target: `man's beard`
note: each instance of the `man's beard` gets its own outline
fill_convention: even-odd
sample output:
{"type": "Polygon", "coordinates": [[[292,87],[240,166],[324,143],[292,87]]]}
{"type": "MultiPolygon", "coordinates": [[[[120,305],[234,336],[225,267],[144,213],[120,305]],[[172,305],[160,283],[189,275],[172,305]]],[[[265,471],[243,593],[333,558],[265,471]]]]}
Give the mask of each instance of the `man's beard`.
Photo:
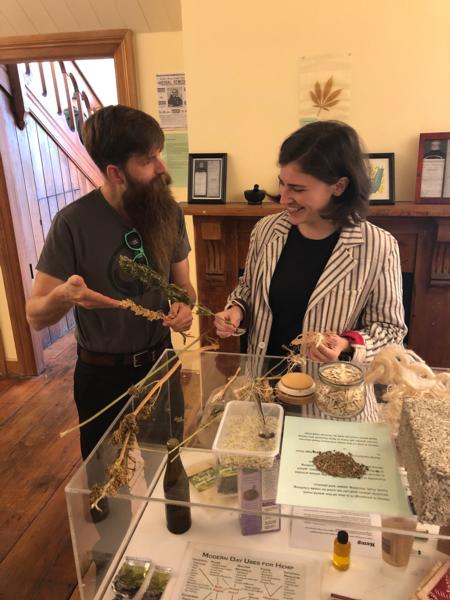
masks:
{"type": "Polygon", "coordinates": [[[178,232],[177,216],[178,212],[177,205],[168,186],[171,182],[171,177],[167,174],[156,175],[149,183],[138,183],[125,172],[127,187],[122,196],[123,206],[132,224],[139,232],[143,240],[144,247],[150,263],[162,274],[166,277],[170,271],[170,266],[178,232]]]}

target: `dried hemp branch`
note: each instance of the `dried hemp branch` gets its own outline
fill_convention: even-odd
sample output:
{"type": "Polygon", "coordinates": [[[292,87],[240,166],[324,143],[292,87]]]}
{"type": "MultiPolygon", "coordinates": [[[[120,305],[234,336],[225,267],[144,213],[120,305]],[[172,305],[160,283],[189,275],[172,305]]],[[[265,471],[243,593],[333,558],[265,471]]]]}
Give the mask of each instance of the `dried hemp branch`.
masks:
{"type": "MultiPolygon", "coordinates": [[[[141,281],[147,289],[154,287],[161,289],[167,296],[168,300],[172,302],[180,302],[191,306],[199,316],[209,316],[217,318],[214,312],[206,306],[197,303],[193,304],[186,290],[174,284],[168,283],[163,276],[149,266],[143,265],[139,265],[129,258],[122,255],[119,259],[120,266],[123,271],[132,277],[141,281]]],[[[238,329],[236,333],[242,333],[242,330],[238,329]]]]}
{"type": "MultiPolygon", "coordinates": [[[[131,388],[134,397],[142,396],[142,388],[145,387],[146,393],[135,410],[122,418],[118,428],[112,436],[113,443],[119,446],[118,455],[116,459],[106,472],[108,477],[107,481],[102,485],[93,486],[90,498],[91,507],[101,511],[98,505],[101,499],[108,495],[112,496],[116,494],[121,487],[129,483],[134,473],[134,465],[135,461],[131,454],[137,443],[136,437],[139,431],[138,420],[149,418],[158,400],[161,391],[164,385],[181,365],[179,355],[185,352],[190,346],[198,341],[197,338],[191,345],[181,350],[162,365],[156,369],[151,370],[143,380],[131,388]],[[153,377],[160,370],[168,367],[170,363],[174,363],[161,379],[155,381],[153,377]],[[148,380],[152,377],[152,382],[148,386],[148,380]]],[[[193,350],[197,352],[204,352],[210,350],[217,350],[217,343],[193,350]]]]}

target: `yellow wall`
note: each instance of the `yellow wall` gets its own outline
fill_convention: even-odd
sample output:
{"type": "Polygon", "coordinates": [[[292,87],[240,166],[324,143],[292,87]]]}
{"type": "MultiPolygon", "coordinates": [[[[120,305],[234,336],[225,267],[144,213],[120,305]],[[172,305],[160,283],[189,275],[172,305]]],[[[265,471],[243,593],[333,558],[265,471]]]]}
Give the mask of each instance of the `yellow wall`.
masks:
{"type": "MultiPolygon", "coordinates": [[[[139,102],[141,109],[158,119],[158,109],[156,93],[156,74],[184,72],[184,66],[182,40],[182,32],[168,32],[163,33],[135,34],[135,43],[139,102]]],[[[195,250],[192,217],[186,217],[187,230],[192,250],[189,257],[191,280],[195,288],[197,287],[195,265],[195,250]]],[[[175,198],[179,201],[186,201],[186,188],[173,188],[175,198]]],[[[195,316],[191,332],[194,336],[198,336],[199,329],[198,320],[195,316]]],[[[182,347],[183,343],[180,336],[174,334],[173,340],[175,347],[182,347]]]]}
{"type": "Polygon", "coordinates": [[[190,152],[227,152],[229,156],[228,200],[243,200],[242,191],[257,183],[267,189],[275,190],[277,152],[283,138],[298,127],[297,101],[299,57],[324,54],[350,52],[352,56],[351,107],[349,123],[357,129],[364,141],[368,152],[395,152],[396,168],[396,195],[398,201],[413,201],[419,132],[449,131],[448,99],[450,95],[449,61],[450,55],[450,2],[446,0],[380,0],[375,3],[357,0],[310,2],[298,0],[229,0],[222,2],[207,0],[182,0],[184,59],[187,87],[190,152]]]}
{"type": "Polygon", "coordinates": [[[11,361],[17,360],[17,355],[14,341],[13,334],[6,297],[6,291],[4,285],[4,281],[1,269],[0,270],[0,334],[2,337],[5,353],[6,360],[11,361]]]}

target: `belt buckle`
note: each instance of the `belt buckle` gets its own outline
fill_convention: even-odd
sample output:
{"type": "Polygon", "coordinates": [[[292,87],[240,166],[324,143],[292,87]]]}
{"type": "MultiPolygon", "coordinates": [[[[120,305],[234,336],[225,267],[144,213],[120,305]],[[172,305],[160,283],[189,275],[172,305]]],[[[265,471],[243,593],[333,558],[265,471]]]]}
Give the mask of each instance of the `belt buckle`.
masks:
{"type": "Polygon", "coordinates": [[[148,351],[146,350],[141,352],[140,352],[133,355],[133,367],[136,368],[143,366],[144,363],[140,361],[140,358],[144,356],[144,355],[148,356],[148,351]]]}

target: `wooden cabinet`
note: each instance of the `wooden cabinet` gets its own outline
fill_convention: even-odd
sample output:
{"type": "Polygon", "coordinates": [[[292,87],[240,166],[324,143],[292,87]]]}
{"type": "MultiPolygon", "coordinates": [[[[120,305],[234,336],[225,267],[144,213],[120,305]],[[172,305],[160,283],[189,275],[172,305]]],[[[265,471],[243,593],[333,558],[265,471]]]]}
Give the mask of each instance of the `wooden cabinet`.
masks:
{"type": "MultiPolygon", "coordinates": [[[[400,251],[405,290],[405,306],[409,325],[408,345],[431,366],[450,367],[450,341],[447,331],[450,320],[450,206],[436,206],[399,203],[393,206],[375,206],[370,209],[369,220],[391,233],[398,240],[400,251]]],[[[185,214],[193,216],[195,237],[196,261],[199,301],[215,311],[222,310],[228,294],[236,285],[240,270],[244,268],[250,233],[255,223],[262,217],[280,211],[280,206],[270,203],[254,206],[243,203],[231,203],[223,205],[197,205],[183,204],[185,214]]],[[[221,342],[221,351],[239,352],[239,339],[232,338],[221,342]]],[[[211,319],[202,318],[200,326],[202,332],[211,326],[211,319]]]]}

